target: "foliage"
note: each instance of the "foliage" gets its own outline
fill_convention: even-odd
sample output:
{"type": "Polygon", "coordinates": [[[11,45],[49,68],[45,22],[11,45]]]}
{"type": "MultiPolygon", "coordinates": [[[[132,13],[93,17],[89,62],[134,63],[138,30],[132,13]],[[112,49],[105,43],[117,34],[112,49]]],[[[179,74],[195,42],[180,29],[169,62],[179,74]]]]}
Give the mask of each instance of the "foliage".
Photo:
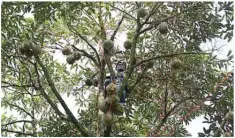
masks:
{"type": "Polygon", "coordinates": [[[3,97],[1,103],[6,112],[2,114],[2,136],[42,136],[62,137],[78,136],[174,136],[178,137],[191,135],[186,131],[184,124],[188,125],[190,121],[201,115],[205,115],[206,123],[210,123],[210,128],[204,129],[204,133],[199,133],[199,136],[220,136],[228,128],[233,135],[233,122],[227,122],[223,125],[224,116],[229,110],[233,110],[233,81],[230,75],[213,93],[213,88],[231,71],[226,68],[233,63],[233,56],[231,50],[228,54],[227,59],[222,60],[216,57],[214,47],[208,50],[201,46],[202,43],[210,42],[216,39],[223,39],[229,42],[233,39],[233,2],[219,2],[217,7],[214,2],[169,2],[165,3],[159,2],[3,2],[2,6],[1,19],[2,33],[1,31],[2,87],[3,97]],[[117,94],[120,98],[124,89],[128,83],[127,98],[124,107],[124,116],[118,116],[116,121],[111,125],[105,124],[102,118],[103,113],[98,109],[98,102],[99,96],[104,96],[104,79],[109,74],[113,77],[116,73],[112,67],[119,59],[126,63],[125,77],[117,94]],[[19,53],[19,48],[26,41],[31,41],[42,48],[42,53],[29,58],[19,53]],[[212,91],[212,95],[209,97],[210,105],[204,104],[200,109],[191,113],[189,117],[185,117],[194,107],[204,102],[204,100],[212,91]],[[114,49],[110,52],[102,49],[102,45],[105,40],[114,42],[114,49]],[[66,57],[75,52],[81,56],[72,64],[66,63],[66,57]],[[162,22],[166,23],[168,28],[167,34],[160,34],[158,27],[162,22]],[[127,39],[132,46],[124,50],[124,40],[120,42],[122,32],[126,35],[127,39]],[[86,80],[91,80],[90,85],[93,79],[98,79],[98,86],[86,85],[86,80]],[[145,16],[137,17],[137,11],[142,8],[146,10],[145,16]],[[62,50],[66,46],[72,51],[64,56],[62,50]],[[74,107],[67,106],[72,102],[71,97],[76,98],[74,107]],[[172,61],[179,61],[176,69],[172,67],[172,61]],[[14,111],[15,115],[9,115],[10,111],[14,111]],[[225,126],[223,132],[218,128],[225,126]],[[151,66],[146,67],[147,63],[151,63],[151,66]]]}

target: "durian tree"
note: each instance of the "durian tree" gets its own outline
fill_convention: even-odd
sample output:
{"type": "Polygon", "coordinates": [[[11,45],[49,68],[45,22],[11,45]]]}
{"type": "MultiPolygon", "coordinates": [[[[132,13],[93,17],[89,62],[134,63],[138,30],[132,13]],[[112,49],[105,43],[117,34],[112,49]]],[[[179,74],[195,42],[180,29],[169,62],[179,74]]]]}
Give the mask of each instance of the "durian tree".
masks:
{"type": "Polygon", "coordinates": [[[233,18],[234,6],[233,2],[104,2],[3,2],[1,6],[1,72],[2,94],[1,103],[3,111],[1,118],[1,128],[2,136],[51,136],[55,137],[98,136],[176,136],[189,136],[185,126],[198,116],[205,115],[205,123],[209,123],[210,127],[199,133],[199,136],[233,136],[233,74],[227,67],[233,63],[232,51],[228,52],[226,59],[217,58],[215,53],[219,51],[218,44],[209,45],[216,40],[231,42],[233,38],[233,18]],[[117,73],[115,66],[119,60],[126,64],[123,81],[119,87],[115,80],[106,86],[105,81],[107,76],[116,77],[117,73]],[[124,104],[119,103],[124,95],[123,90],[127,90],[124,104]],[[210,101],[209,105],[203,102],[210,101]],[[199,105],[200,109],[194,110],[199,105]]]}

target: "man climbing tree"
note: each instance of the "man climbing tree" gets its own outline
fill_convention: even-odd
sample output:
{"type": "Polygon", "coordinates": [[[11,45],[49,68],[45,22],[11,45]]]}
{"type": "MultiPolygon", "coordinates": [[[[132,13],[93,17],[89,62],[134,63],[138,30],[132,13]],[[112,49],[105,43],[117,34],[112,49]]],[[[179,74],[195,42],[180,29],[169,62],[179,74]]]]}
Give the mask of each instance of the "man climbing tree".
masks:
{"type": "Polygon", "coordinates": [[[1,42],[2,104],[1,128],[2,136],[26,136],[55,137],[126,136],[138,137],[143,136],[174,136],[178,137],[186,136],[190,133],[186,129],[188,123],[197,117],[204,115],[205,123],[210,123],[210,128],[203,128],[204,132],[199,132],[198,136],[233,136],[233,74],[231,65],[233,61],[232,51],[228,50],[225,57],[219,57],[220,45],[217,41],[224,42],[227,46],[233,38],[233,18],[234,7],[233,2],[3,2],[1,6],[1,42]]]}

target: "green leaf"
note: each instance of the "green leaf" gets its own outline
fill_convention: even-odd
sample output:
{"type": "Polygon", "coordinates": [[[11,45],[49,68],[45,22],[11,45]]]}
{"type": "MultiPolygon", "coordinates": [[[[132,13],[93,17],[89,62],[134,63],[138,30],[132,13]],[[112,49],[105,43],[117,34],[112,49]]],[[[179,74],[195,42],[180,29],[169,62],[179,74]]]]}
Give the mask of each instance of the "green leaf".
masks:
{"type": "Polygon", "coordinates": [[[205,137],[205,134],[204,133],[200,133],[199,131],[198,136],[201,137],[205,137]]]}
{"type": "Polygon", "coordinates": [[[228,58],[232,52],[232,50],[229,50],[227,56],[228,58]]]}

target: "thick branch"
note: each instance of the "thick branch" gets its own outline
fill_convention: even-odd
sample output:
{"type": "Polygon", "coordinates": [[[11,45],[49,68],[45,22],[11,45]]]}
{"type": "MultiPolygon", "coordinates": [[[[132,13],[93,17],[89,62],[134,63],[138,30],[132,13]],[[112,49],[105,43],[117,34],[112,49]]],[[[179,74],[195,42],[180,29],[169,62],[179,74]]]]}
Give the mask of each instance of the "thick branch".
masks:
{"type": "Polygon", "coordinates": [[[105,61],[109,70],[111,77],[114,77],[115,75],[115,73],[113,69],[111,60],[110,55],[105,52],[105,56],[104,54],[105,61]]]}
{"type": "Polygon", "coordinates": [[[46,93],[43,87],[40,85],[39,87],[39,91],[40,91],[42,95],[45,99],[50,105],[55,112],[57,114],[63,119],[67,119],[63,113],[61,112],[60,111],[56,105],[50,98],[46,93]]]}
{"type": "MultiPolygon", "coordinates": [[[[102,18],[102,10],[100,6],[99,11],[98,17],[101,31],[101,38],[102,40],[106,40],[106,32],[104,24],[102,18]]],[[[108,53],[106,53],[105,49],[104,52],[104,58],[110,73],[113,78],[115,75],[115,73],[113,69],[111,60],[110,56],[112,56],[108,53]]]]}
{"type": "Polygon", "coordinates": [[[39,84],[39,91],[40,91],[42,95],[45,99],[50,105],[52,108],[53,110],[54,108],[55,113],[59,115],[62,119],[66,118],[64,114],[60,112],[60,111],[56,105],[50,98],[45,91],[43,87],[40,82],[40,76],[38,72],[37,66],[35,63],[34,68],[35,66],[35,71],[37,75],[37,80],[39,84]]]}
{"type": "Polygon", "coordinates": [[[20,135],[31,136],[35,136],[31,133],[25,133],[17,131],[10,130],[6,129],[1,129],[2,132],[7,132],[16,133],[20,135]]]}
{"type": "Polygon", "coordinates": [[[55,86],[47,69],[43,64],[39,58],[40,57],[35,57],[35,58],[41,67],[43,71],[47,81],[52,91],[56,97],[57,98],[64,109],[66,113],[71,121],[78,129],[81,133],[82,135],[87,137],[91,136],[90,133],[87,128],[85,128],[82,124],[81,125],[70,110],[65,102],[55,87],[55,86]]]}
{"type": "Polygon", "coordinates": [[[130,58],[129,66],[127,68],[127,73],[126,71],[125,76],[122,83],[120,88],[118,92],[118,97],[121,98],[123,94],[123,90],[125,89],[126,85],[127,84],[132,72],[134,68],[133,66],[136,59],[135,60],[136,52],[136,46],[138,38],[140,33],[139,33],[141,28],[140,19],[138,16],[137,21],[137,26],[135,32],[135,34],[132,41],[131,53],[130,58]]]}
{"type": "MultiPolygon", "coordinates": [[[[102,18],[102,12],[101,5],[100,5],[98,18],[99,20],[100,27],[101,31],[101,38],[102,40],[106,40],[106,32],[104,24],[102,18]]],[[[104,54],[104,57],[103,57],[102,57],[102,59],[103,61],[102,61],[100,62],[106,61],[105,62],[107,65],[110,73],[113,78],[115,75],[115,73],[112,67],[112,65],[111,61],[109,57],[109,54],[107,53],[103,50],[104,54]],[[104,58],[104,60],[103,60],[103,58],[104,58]]],[[[106,129],[108,130],[104,132],[104,135],[108,137],[110,136],[111,128],[111,126],[107,126],[106,129]]],[[[104,75],[105,73],[105,64],[103,63],[101,65],[101,75],[104,75]]],[[[99,132],[100,134],[99,129],[99,125],[97,121],[98,126],[97,127],[97,135],[100,135],[99,132]]],[[[104,81],[102,80],[104,76],[101,76],[101,81],[104,81]]],[[[103,89],[101,90],[105,90],[103,88],[103,86],[99,86],[103,89]]],[[[102,83],[103,85],[103,82],[102,83]]],[[[98,109],[98,106],[97,107],[98,109]]]]}
{"type": "Polygon", "coordinates": [[[120,21],[119,21],[117,26],[112,35],[110,39],[113,41],[115,37],[115,36],[119,29],[122,23],[125,16],[126,15],[123,15],[120,21]]]}
{"type": "Polygon", "coordinates": [[[111,129],[112,128],[109,124],[106,128],[106,130],[104,132],[104,137],[110,137],[111,129]]]}

